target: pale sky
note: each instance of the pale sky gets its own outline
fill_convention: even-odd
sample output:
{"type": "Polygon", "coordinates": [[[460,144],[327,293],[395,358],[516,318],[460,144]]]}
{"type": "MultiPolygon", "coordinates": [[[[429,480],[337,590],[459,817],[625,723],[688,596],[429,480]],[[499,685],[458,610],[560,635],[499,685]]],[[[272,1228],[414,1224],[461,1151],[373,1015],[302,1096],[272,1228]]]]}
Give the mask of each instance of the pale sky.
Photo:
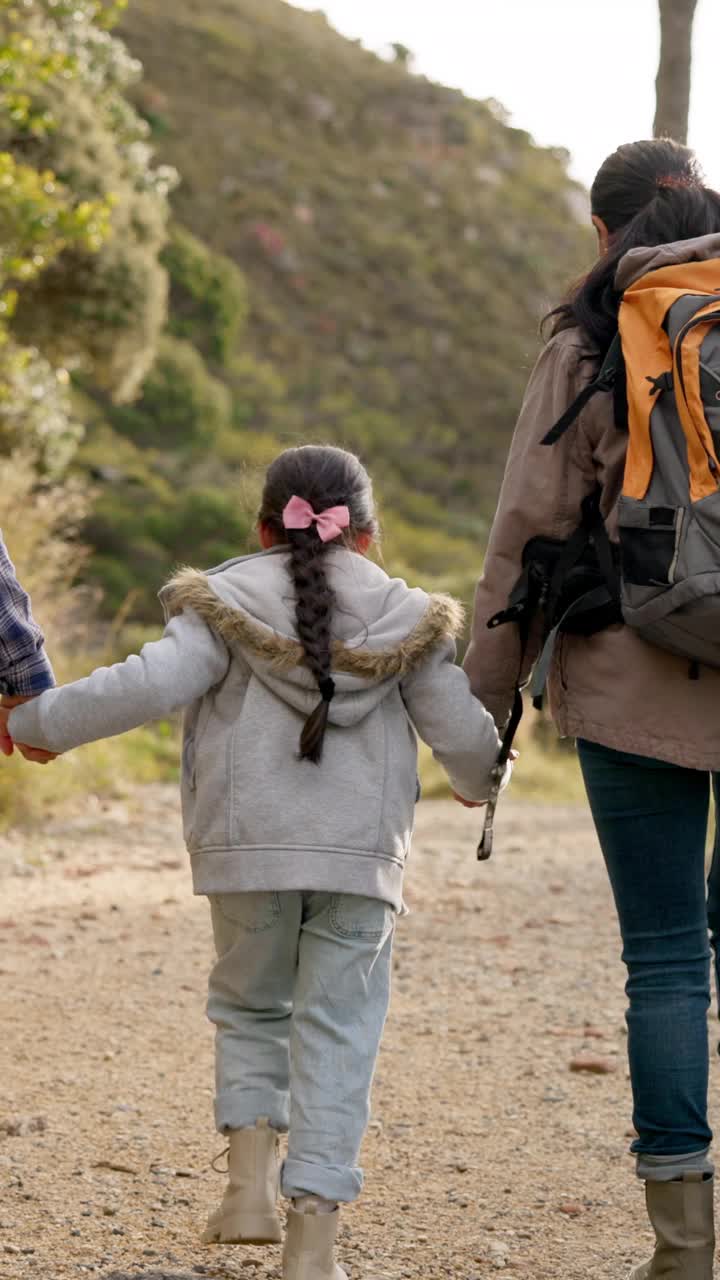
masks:
{"type": "MultiPolygon", "coordinates": [[[[413,50],[417,71],[477,98],[496,97],[511,114],[513,124],[530,132],[539,144],[565,146],[572,154],[571,173],[589,185],[600,163],[620,143],[651,135],[654,106],[654,84],[659,48],[658,0],[341,0],[292,0],[299,8],[323,10],[334,27],[380,53],[394,40],[413,50]]],[[[696,148],[709,180],[720,189],[720,140],[717,127],[720,42],[720,3],[716,0],[699,0],[695,18],[693,77],[689,144],[696,148]]]]}

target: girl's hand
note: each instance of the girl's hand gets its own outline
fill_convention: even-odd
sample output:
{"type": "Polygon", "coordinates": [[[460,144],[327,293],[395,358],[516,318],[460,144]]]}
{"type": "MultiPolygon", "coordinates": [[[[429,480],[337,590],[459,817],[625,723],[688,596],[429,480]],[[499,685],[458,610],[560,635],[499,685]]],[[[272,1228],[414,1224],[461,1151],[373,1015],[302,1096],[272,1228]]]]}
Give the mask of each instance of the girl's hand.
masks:
{"type": "MultiPolygon", "coordinates": [[[[465,807],[470,808],[483,808],[487,802],[472,802],[467,800],[456,792],[453,792],[453,798],[459,803],[465,807]]],[[[513,748],[510,753],[508,768],[508,776],[506,781],[509,781],[509,775],[512,769],[519,756],[519,752],[513,748]]]]}

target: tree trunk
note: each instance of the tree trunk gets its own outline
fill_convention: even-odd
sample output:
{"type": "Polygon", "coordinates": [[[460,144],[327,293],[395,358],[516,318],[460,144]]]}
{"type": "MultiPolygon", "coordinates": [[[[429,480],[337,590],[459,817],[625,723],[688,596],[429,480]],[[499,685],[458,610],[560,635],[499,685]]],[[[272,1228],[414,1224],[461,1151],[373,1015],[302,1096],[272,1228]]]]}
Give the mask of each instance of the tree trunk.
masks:
{"type": "Polygon", "coordinates": [[[687,140],[690,93],[692,48],[692,29],[697,0],[659,0],[661,31],[661,46],[660,61],[656,81],[656,112],[653,131],[655,137],[670,137],[684,144],[687,140]]]}

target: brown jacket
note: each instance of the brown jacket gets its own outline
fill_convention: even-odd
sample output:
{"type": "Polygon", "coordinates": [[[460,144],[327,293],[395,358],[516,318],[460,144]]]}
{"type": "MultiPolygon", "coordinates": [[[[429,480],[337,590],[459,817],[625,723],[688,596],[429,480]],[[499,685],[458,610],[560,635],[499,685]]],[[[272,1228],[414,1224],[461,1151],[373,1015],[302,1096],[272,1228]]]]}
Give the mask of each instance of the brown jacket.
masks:
{"type": "MultiPolygon", "coordinates": [[[[464,664],[474,690],[501,725],[508,716],[519,665],[519,643],[512,624],[488,631],[487,620],[504,606],[520,572],[522,551],[529,538],[539,535],[565,539],[578,524],[581,501],[599,484],[602,488],[602,507],[611,537],[616,535],[616,506],[622,486],[627,436],[614,425],[611,395],[602,393],[592,399],[575,425],[553,447],[541,447],[540,440],[596,370],[581,330],[571,328],[555,336],[545,347],[531,376],[510,451],[475,606],[472,636],[464,664]]],[[[560,735],[586,738],[608,747],[702,770],[720,770],[720,672],[703,666],[698,680],[690,680],[688,662],[644,642],[629,627],[615,626],[590,637],[564,636],[558,645],[549,682],[550,707],[560,735]]],[[[720,235],[649,249],[634,250],[622,260],[617,285],[623,289],[647,270],[687,260],[720,256],[720,235]]],[[[523,676],[538,654],[538,644],[530,644],[523,676]]]]}

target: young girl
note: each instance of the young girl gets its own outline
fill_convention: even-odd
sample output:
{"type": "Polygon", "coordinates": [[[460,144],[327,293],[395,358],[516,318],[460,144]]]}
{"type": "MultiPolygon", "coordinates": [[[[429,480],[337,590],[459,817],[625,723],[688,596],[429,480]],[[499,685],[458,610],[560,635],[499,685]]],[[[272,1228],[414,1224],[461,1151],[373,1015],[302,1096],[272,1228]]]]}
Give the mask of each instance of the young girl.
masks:
{"type": "Polygon", "coordinates": [[[370,479],[355,456],[335,448],[305,446],[284,452],[268,470],[258,523],[263,552],[228,562],[207,574],[185,569],[160,594],[169,620],[163,638],[127,661],[51,692],[8,714],[12,740],[57,753],[185,707],[182,783],[184,824],[196,892],[209,896],[218,959],[210,977],[208,1011],[216,1029],[216,1128],[229,1137],[229,1181],[222,1203],[209,1219],[204,1242],[280,1242],[277,1190],[291,1199],[283,1262],[285,1280],[347,1280],[333,1256],[339,1204],[354,1201],[363,1186],[357,1159],[367,1121],[372,1077],[388,1005],[394,917],[402,909],[402,881],[417,797],[416,732],[430,744],[459,794],[472,802],[486,799],[499,743],[495,726],[453,659],[463,613],[452,599],[409,588],[365,558],[377,530],[370,479]],[[281,1171],[277,1134],[288,1131],[289,1151],[281,1171]]]}

